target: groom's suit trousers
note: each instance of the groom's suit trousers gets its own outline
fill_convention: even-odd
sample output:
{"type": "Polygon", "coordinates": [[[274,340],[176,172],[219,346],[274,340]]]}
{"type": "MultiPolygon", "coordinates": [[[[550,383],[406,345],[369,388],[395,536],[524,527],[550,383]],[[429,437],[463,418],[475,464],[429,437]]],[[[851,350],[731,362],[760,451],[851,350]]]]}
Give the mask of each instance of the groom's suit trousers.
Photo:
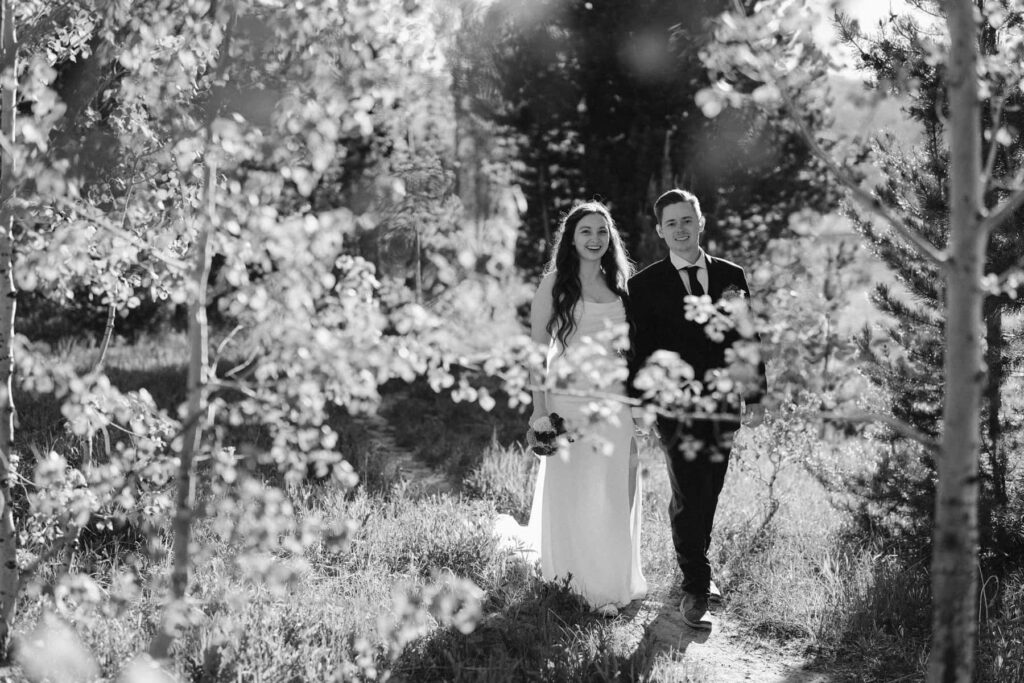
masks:
{"type": "Polygon", "coordinates": [[[722,433],[719,424],[704,420],[695,420],[686,425],[664,419],[658,423],[666,457],[672,493],[668,512],[676,558],[683,574],[683,588],[685,592],[701,595],[708,593],[711,572],[708,554],[716,509],[727,471],[733,430],[722,433]],[[687,452],[694,454],[692,458],[686,457],[687,452]]]}

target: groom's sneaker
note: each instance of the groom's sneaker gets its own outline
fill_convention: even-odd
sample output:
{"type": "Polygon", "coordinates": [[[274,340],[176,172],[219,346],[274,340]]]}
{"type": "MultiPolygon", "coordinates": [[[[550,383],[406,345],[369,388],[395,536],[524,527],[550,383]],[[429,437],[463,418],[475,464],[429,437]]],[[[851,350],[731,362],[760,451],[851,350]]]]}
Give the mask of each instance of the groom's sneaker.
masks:
{"type": "Polygon", "coordinates": [[[708,601],[705,596],[688,593],[684,593],[684,596],[679,606],[683,622],[692,628],[697,629],[711,630],[712,626],[711,616],[708,610],[708,601]]]}
{"type": "Polygon", "coordinates": [[[713,605],[722,605],[723,599],[721,591],[714,581],[712,579],[709,584],[708,597],[708,602],[713,605]]]}

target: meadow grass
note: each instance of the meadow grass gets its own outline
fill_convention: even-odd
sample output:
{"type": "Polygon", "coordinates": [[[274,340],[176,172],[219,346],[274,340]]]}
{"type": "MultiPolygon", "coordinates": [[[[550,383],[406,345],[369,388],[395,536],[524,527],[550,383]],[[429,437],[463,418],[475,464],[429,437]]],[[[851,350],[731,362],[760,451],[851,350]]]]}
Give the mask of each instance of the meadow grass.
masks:
{"type": "MultiPolygon", "coordinates": [[[[197,542],[206,549],[192,576],[193,623],[179,642],[174,657],[176,674],[184,680],[233,680],[300,681],[341,680],[343,670],[386,672],[394,655],[384,637],[378,636],[378,624],[394,609],[396,584],[406,592],[419,590],[443,571],[469,578],[479,586],[502,588],[527,578],[523,572],[503,573],[493,540],[482,521],[490,518],[493,509],[482,500],[471,503],[448,498],[425,499],[414,504],[380,494],[347,496],[342,491],[323,489],[315,499],[317,511],[329,510],[339,518],[363,521],[346,553],[332,554],[319,547],[310,548],[305,559],[309,564],[299,577],[283,588],[252,580],[234,552],[205,522],[196,525],[197,542]]],[[[115,611],[106,603],[62,612],[97,659],[102,676],[112,679],[131,658],[146,650],[161,611],[159,592],[165,582],[158,580],[151,584],[142,582],[138,595],[115,611]]],[[[19,619],[19,630],[30,631],[50,601],[44,598],[27,602],[19,619]]],[[[144,577],[165,575],[169,568],[165,563],[139,557],[132,573],[144,577]]],[[[111,586],[126,569],[115,562],[94,569],[102,585],[111,586]]]]}
{"type": "Polygon", "coordinates": [[[538,467],[538,459],[531,456],[523,445],[517,442],[508,448],[503,448],[495,439],[484,449],[479,460],[462,482],[462,492],[469,497],[491,500],[498,510],[515,518],[517,522],[525,525],[528,521],[534,490],[533,484],[538,467]]]}
{"type": "Polygon", "coordinates": [[[811,669],[829,671],[840,680],[885,680],[914,674],[924,641],[918,627],[922,613],[920,582],[911,579],[920,567],[903,568],[904,557],[887,551],[872,540],[854,532],[844,496],[826,489],[810,464],[818,466],[825,460],[838,467],[863,467],[872,458],[872,442],[853,440],[811,443],[811,450],[784,459],[756,451],[757,439],[740,439],[723,496],[723,513],[720,518],[717,549],[718,563],[730,588],[729,611],[751,639],[766,647],[787,649],[807,657],[811,669]],[[748,529],[743,520],[764,520],[775,498],[778,504],[769,524],[748,529]],[[775,474],[774,490],[769,491],[766,483],[775,474]]]}
{"type": "Polygon", "coordinates": [[[480,463],[482,452],[494,442],[505,448],[511,446],[525,435],[528,413],[508,407],[506,395],[500,390],[500,382],[494,378],[474,378],[473,382],[486,386],[498,404],[490,411],[486,411],[476,404],[464,402],[456,403],[450,400],[447,393],[436,394],[423,379],[408,383],[393,381],[386,384],[381,391],[385,398],[382,412],[394,430],[398,444],[413,451],[422,461],[461,479],[480,463]]]}
{"type": "MultiPolygon", "coordinates": [[[[315,544],[305,552],[301,571],[282,587],[256,579],[208,519],[197,524],[196,537],[203,549],[192,576],[192,612],[174,653],[175,674],[188,681],[309,681],[365,679],[472,681],[573,680],[686,681],[714,680],[714,672],[685,662],[682,650],[648,648],[630,618],[598,619],[561,583],[542,582],[532,566],[496,546],[488,525],[498,511],[527,521],[537,460],[516,442],[526,417],[507,409],[493,414],[409,387],[390,386],[406,408],[390,413],[392,424],[432,460],[459,474],[462,488],[453,495],[414,499],[389,474],[384,453],[374,451],[363,423],[334,415],[344,451],[362,475],[362,485],[354,492],[309,483],[288,492],[300,516],[316,514],[331,520],[357,520],[361,525],[343,554],[315,544]],[[471,632],[442,621],[428,609],[432,587],[450,575],[472,581],[481,591],[479,621],[471,632]]],[[[920,549],[902,547],[852,524],[848,495],[823,487],[820,467],[850,471],[871,465],[877,445],[869,440],[803,441],[780,458],[760,431],[739,438],[722,496],[711,553],[716,576],[729,598],[722,613],[754,648],[781,650],[807,659],[810,667],[849,681],[921,680],[927,649],[930,616],[928,562],[920,549]]],[[[81,600],[63,589],[54,565],[44,569],[42,586],[22,599],[16,628],[30,643],[48,612],[56,611],[77,636],[49,639],[52,655],[76,638],[95,660],[96,677],[111,680],[146,647],[160,617],[166,584],[168,539],[162,533],[148,540],[124,531],[88,539],[76,566],[95,577],[103,592],[96,600],[81,600]]],[[[1024,680],[1024,571],[993,579],[998,598],[980,617],[979,681],[1024,680]]],[[[667,517],[669,487],[661,450],[649,443],[641,451],[643,510],[642,565],[651,585],[670,586],[681,581],[672,553],[667,517]]],[[[172,342],[141,339],[139,346],[115,345],[107,356],[112,376],[123,390],[146,385],[164,408],[181,399],[180,369],[184,351],[172,342]]],[[[22,395],[22,438],[40,448],[78,447],[62,431],[58,407],[22,395]]],[[[67,344],[56,351],[85,365],[94,349],[67,344]]],[[[280,555],[267,560],[283,567],[297,558],[280,555]]]]}
{"type": "MultiPolygon", "coordinates": [[[[335,556],[316,546],[307,551],[308,569],[284,592],[245,578],[229,548],[201,523],[197,534],[208,551],[197,566],[193,581],[198,616],[175,653],[176,672],[183,680],[331,680],[389,673],[396,680],[568,681],[577,680],[713,680],[713,672],[682,663],[682,651],[646,652],[627,619],[599,620],[564,585],[542,582],[533,567],[496,548],[487,526],[497,511],[524,514],[532,458],[517,448],[490,447],[473,473],[474,494],[409,500],[399,489],[349,494],[324,488],[294,496],[311,510],[362,522],[347,552],[335,556]],[[404,604],[402,596],[428,586],[442,571],[470,579],[483,590],[478,627],[468,634],[426,616],[400,651],[381,627],[404,604]],[[499,507],[490,496],[512,490],[499,507]]],[[[866,681],[920,678],[927,641],[927,573],[922,566],[905,566],[899,554],[848,537],[843,516],[816,479],[792,462],[782,474],[790,484],[769,527],[759,530],[766,505],[761,458],[740,448],[726,483],[712,559],[729,599],[724,613],[754,645],[804,654],[816,669],[831,671],[839,680],[866,681]]],[[[126,603],[82,608],[63,612],[97,660],[101,675],[110,678],[147,645],[160,611],[159,580],[126,603]]],[[[643,564],[651,583],[678,581],[666,520],[668,482],[659,451],[647,447],[642,454],[644,509],[643,564]]],[[[1010,653],[1020,651],[1020,594],[1024,591],[1017,579],[1017,608],[985,622],[981,665],[994,674],[978,680],[1004,680],[1020,666],[1010,653]]],[[[91,568],[107,586],[127,567],[142,577],[158,576],[168,568],[125,546],[91,568]]],[[[30,631],[50,597],[27,600],[18,627],[30,631]]]]}

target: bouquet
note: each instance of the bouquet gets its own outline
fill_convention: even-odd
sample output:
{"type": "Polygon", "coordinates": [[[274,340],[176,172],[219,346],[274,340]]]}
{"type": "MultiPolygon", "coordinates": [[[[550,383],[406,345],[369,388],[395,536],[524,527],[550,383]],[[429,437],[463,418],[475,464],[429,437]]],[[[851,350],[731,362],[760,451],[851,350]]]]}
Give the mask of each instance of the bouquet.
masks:
{"type": "Polygon", "coordinates": [[[723,291],[719,300],[722,302],[730,302],[745,299],[747,295],[744,291],[735,285],[729,284],[723,291]]]}
{"type": "MultiPolygon", "coordinates": [[[[534,421],[527,432],[527,442],[533,453],[539,456],[548,456],[554,453],[557,447],[557,438],[568,433],[564,419],[556,413],[551,413],[547,416],[543,416],[534,421]]],[[[567,440],[574,441],[570,435],[567,440]]]]}

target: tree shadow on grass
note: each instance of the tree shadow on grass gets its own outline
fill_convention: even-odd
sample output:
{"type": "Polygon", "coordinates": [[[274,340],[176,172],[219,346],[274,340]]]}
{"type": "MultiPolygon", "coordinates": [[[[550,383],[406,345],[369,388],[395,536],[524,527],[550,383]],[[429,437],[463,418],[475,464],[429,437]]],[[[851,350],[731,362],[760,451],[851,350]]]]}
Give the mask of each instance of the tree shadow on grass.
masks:
{"type": "MultiPolygon", "coordinates": [[[[76,452],[81,446],[81,440],[68,432],[65,428],[66,419],[61,411],[63,400],[49,393],[28,392],[16,387],[14,391],[14,402],[17,414],[17,423],[14,434],[15,448],[23,452],[31,452],[34,448],[76,452]]],[[[157,406],[173,415],[186,395],[186,368],[182,365],[154,366],[144,370],[124,370],[117,368],[108,368],[106,372],[111,384],[123,392],[137,391],[143,389],[149,392],[157,406]]],[[[110,431],[109,438],[116,440],[126,438],[121,432],[110,431]]]]}
{"type": "Polygon", "coordinates": [[[489,411],[472,402],[455,402],[448,390],[433,392],[425,378],[420,377],[410,384],[394,379],[380,388],[385,399],[381,411],[393,429],[398,444],[413,451],[422,462],[447,471],[459,479],[478,465],[483,453],[494,441],[504,448],[524,438],[528,416],[523,408],[513,409],[508,406],[508,396],[500,389],[500,381],[494,378],[474,379],[473,383],[486,387],[496,403],[489,411]]]}
{"type": "MultiPolygon", "coordinates": [[[[808,673],[817,671],[828,672],[827,680],[835,682],[846,681],[864,683],[875,681],[914,680],[923,674],[922,667],[928,644],[930,625],[930,596],[928,576],[919,564],[906,557],[880,554],[874,557],[868,582],[828,617],[833,622],[821,628],[826,635],[820,646],[812,648],[803,671],[795,671],[786,683],[801,683],[815,679],[806,677],[808,673]]],[[[776,627],[766,620],[759,628],[765,630],[776,627]]],[[[768,634],[785,643],[785,635],[768,634]]]]}
{"type": "MultiPolygon", "coordinates": [[[[187,365],[176,364],[156,365],[142,369],[132,368],[106,367],[105,372],[112,385],[124,393],[145,390],[152,398],[158,409],[165,411],[168,415],[176,416],[178,409],[188,399],[187,380],[187,365]]],[[[16,437],[31,442],[37,441],[40,435],[56,435],[63,432],[64,417],[61,412],[62,401],[51,394],[38,394],[16,390],[15,397],[19,418],[19,435],[16,431],[16,437]]],[[[228,433],[233,435],[235,441],[248,441],[259,440],[260,435],[250,434],[252,428],[242,425],[236,429],[228,428],[228,433]]]]}
{"type": "Polygon", "coordinates": [[[502,605],[493,604],[498,600],[492,597],[484,610],[486,615],[471,633],[464,634],[453,628],[439,628],[408,646],[395,664],[393,674],[396,680],[421,681],[605,681],[634,680],[630,653],[616,646],[615,621],[594,615],[584,600],[570,591],[567,582],[543,582],[538,579],[521,599],[502,605]]]}
{"type": "Polygon", "coordinates": [[[123,392],[145,390],[150,394],[158,407],[173,414],[177,407],[187,399],[187,366],[175,364],[141,369],[125,369],[110,367],[106,369],[106,373],[112,384],[123,392]]]}

